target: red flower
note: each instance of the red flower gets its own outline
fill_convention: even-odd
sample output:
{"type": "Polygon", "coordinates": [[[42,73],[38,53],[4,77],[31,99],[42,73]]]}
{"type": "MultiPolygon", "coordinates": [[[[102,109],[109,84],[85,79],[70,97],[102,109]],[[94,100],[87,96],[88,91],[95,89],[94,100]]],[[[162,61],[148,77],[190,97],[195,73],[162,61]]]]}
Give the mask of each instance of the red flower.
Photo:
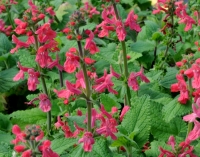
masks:
{"type": "Polygon", "coordinates": [[[40,73],[39,72],[35,72],[33,69],[29,69],[28,72],[29,76],[27,84],[28,84],[28,90],[33,91],[35,91],[37,87],[37,84],[39,84],[39,80],[38,79],[40,75],[40,73]]]}
{"type": "Polygon", "coordinates": [[[134,14],[133,10],[131,11],[130,11],[125,22],[125,26],[129,26],[131,30],[136,30],[134,31],[140,32],[141,30],[140,26],[137,24],[137,20],[138,16],[134,14]]]}
{"type": "Polygon", "coordinates": [[[92,146],[95,142],[93,138],[93,136],[91,132],[85,132],[83,137],[77,142],[79,143],[83,143],[83,148],[85,152],[91,152],[92,150],[92,146]]]}
{"type": "Polygon", "coordinates": [[[32,152],[29,148],[29,150],[27,150],[22,153],[22,157],[32,157],[32,152]]]}
{"type": "Polygon", "coordinates": [[[39,148],[39,150],[42,151],[42,157],[59,157],[59,155],[57,153],[53,152],[51,148],[50,149],[51,142],[49,140],[45,140],[45,142],[44,140],[42,144],[39,148]]]}
{"type": "Polygon", "coordinates": [[[85,89],[86,87],[84,77],[83,71],[78,71],[80,72],[76,73],[76,79],[77,77],[76,83],[76,87],[78,88],[82,87],[81,88],[85,89]]]}
{"type": "Polygon", "coordinates": [[[99,50],[94,41],[93,42],[94,36],[94,35],[92,31],[89,31],[89,38],[86,39],[85,47],[84,47],[87,51],[88,49],[91,54],[95,54],[95,53],[99,52],[99,50]]]}
{"type": "Polygon", "coordinates": [[[51,109],[52,104],[51,103],[47,95],[42,93],[42,94],[39,95],[39,101],[40,99],[39,108],[44,112],[49,112],[51,109]]]}
{"type": "Polygon", "coordinates": [[[52,7],[48,7],[46,10],[46,12],[50,14],[51,16],[55,16],[55,13],[52,7]]]}
{"type": "Polygon", "coordinates": [[[187,85],[184,79],[182,74],[178,74],[176,77],[178,81],[178,83],[172,84],[171,87],[171,92],[176,92],[180,91],[180,98],[179,96],[178,101],[182,104],[186,104],[186,103],[189,98],[188,90],[187,89],[187,85]]]}
{"type": "Polygon", "coordinates": [[[19,153],[24,151],[25,147],[24,145],[18,145],[14,147],[14,150],[19,153]]]}
{"type": "Polygon", "coordinates": [[[145,76],[143,72],[144,72],[143,68],[142,67],[140,71],[135,73],[136,72],[132,72],[129,77],[128,80],[128,85],[135,91],[139,90],[139,85],[137,81],[137,77],[140,77],[141,80],[147,83],[149,83],[150,82],[146,76],[145,76]]]}
{"type": "Polygon", "coordinates": [[[122,21],[118,20],[116,22],[116,31],[119,41],[124,41],[126,36],[126,31],[123,25],[122,21]]]}
{"type": "Polygon", "coordinates": [[[27,23],[22,21],[19,19],[15,19],[14,21],[17,25],[16,29],[15,27],[15,32],[20,35],[21,34],[25,34],[26,33],[26,29],[28,24],[27,23]]]}
{"type": "Polygon", "coordinates": [[[96,84],[98,85],[94,85],[93,88],[98,92],[102,92],[107,88],[109,92],[113,93],[114,94],[118,94],[118,92],[112,88],[114,85],[114,84],[111,79],[113,78],[111,77],[115,76],[111,73],[112,74],[107,74],[107,72],[108,71],[104,70],[104,74],[101,78],[97,79],[96,80],[96,84]]]}
{"type": "Polygon", "coordinates": [[[130,107],[128,106],[124,106],[124,109],[123,107],[122,111],[120,115],[120,121],[122,121],[124,116],[125,116],[125,114],[129,111],[130,107]]]}
{"type": "Polygon", "coordinates": [[[64,65],[64,70],[69,73],[73,73],[76,69],[76,68],[80,66],[79,59],[79,58],[76,54],[75,56],[76,49],[74,48],[70,48],[68,53],[67,51],[66,53],[66,57],[67,57],[65,62],[64,65]]]}
{"type": "Polygon", "coordinates": [[[39,42],[43,43],[49,40],[51,40],[56,37],[56,32],[51,29],[50,24],[51,23],[46,23],[40,27],[35,33],[39,35],[38,36],[39,42]]]}
{"type": "Polygon", "coordinates": [[[16,47],[10,50],[12,51],[9,52],[13,53],[19,49],[19,48],[24,47],[26,48],[29,47],[29,44],[26,43],[21,41],[14,35],[12,35],[12,40],[14,44],[15,42],[16,46],[16,47]]]}

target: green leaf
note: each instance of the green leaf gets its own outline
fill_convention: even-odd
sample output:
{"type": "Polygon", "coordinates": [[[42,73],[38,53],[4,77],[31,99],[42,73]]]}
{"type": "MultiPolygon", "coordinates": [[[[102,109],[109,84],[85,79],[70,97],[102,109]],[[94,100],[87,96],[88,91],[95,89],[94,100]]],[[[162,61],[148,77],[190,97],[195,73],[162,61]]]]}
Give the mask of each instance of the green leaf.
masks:
{"type": "Polygon", "coordinates": [[[36,66],[35,55],[31,55],[29,51],[25,49],[20,49],[18,52],[19,60],[22,66],[28,67],[31,68],[35,68],[36,66]]]}
{"type": "Polygon", "coordinates": [[[165,143],[167,142],[161,141],[155,141],[151,142],[151,144],[150,149],[146,150],[145,153],[147,157],[155,157],[159,156],[160,152],[158,148],[161,147],[164,149],[171,150],[171,147],[170,146],[165,143]]]}
{"type": "Polygon", "coordinates": [[[111,151],[110,151],[107,140],[104,138],[97,138],[99,139],[95,139],[95,145],[94,143],[92,151],[94,155],[94,157],[112,157],[111,151]]]}
{"type": "Polygon", "coordinates": [[[62,138],[54,139],[52,142],[51,146],[52,150],[59,154],[59,155],[69,148],[70,147],[74,145],[77,141],[77,139],[73,138],[63,138],[65,137],[62,138]]]}
{"type": "Polygon", "coordinates": [[[10,52],[10,51],[12,47],[12,45],[10,41],[7,36],[3,33],[0,33],[0,42],[1,40],[0,45],[0,50],[1,48],[0,52],[4,52],[1,54],[6,53],[10,52]]]}
{"type": "Polygon", "coordinates": [[[10,123],[9,116],[7,115],[3,115],[5,114],[0,113],[0,130],[5,131],[10,131],[12,126],[11,121],[10,123]]]}
{"type": "Polygon", "coordinates": [[[129,55],[131,57],[129,61],[128,59],[128,63],[132,62],[141,57],[143,55],[141,53],[131,52],[133,51],[130,52],[126,55],[129,55]]]}
{"type": "Polygon", "coordinates": [[[170,97],[170,95],[163,93],[160,91],[158,90],[160,89],[153,89],[152,85],[153,83],[152,84],[150,83],[146,84],[141,85],[139,90],[138,93],[139,96],[145,95],[145,94],[150,96],[151,99],[159,99],[165,97],[170,97]]]}
{"type": "Polygon", "coordinates": [[[104,93],[100,95],[100,100],[103,105],[104,105],[105,109],[109,112],[111,111],[111,108],[115,106],[115,107],[119,106],[117,102],[108,95],[104,93]]]}
{"type": "Polygon", "coordinates": [[[150,41],[148,40],[144,41],[138,40],[138,41],[130,45],[131,46],[131,50],[138,53],[142,53],[146,51],[150,51],[154,50],[155,46],[155,42],[154,41],[150,41]]]}
{"type": "Polygon", "coordinates": [[[121,0],[121,3],[132,5],[133,4],[133,0],[121,0]]]}
{"type": "Polygon", "coordinates": [[[186,104],[184,105],[179,103],[178,100],[179,94],[178,96],[173,99],[173,100],[168,103],[164,105],[162,112],[164,116],[164,120],[167,122],[169,122],[174,118],[178,116],[181,116],[190,112],[191,110],[191,106],[190,104],[186,104]]]}
{"type": "Polygon", "coordinates": [[[168,68],[167,67],[167,72],[163,79],[160,81],[160,85],[166,88],[170,88],[171,86],[171,84],[173,84],[177,82],[176,77],[176,75],[178,71],[175,67],[171,68],[172,67],[168,68]]]}
{"type": "Polygon", "coordinates": [[[145,95],[143,95],[143,96],[136,99],[132,99],[131,102],[132,107],[131,108],[126,114],[121,124],[122,127],[126,129],[129,134],[134,131],[139,130],[138,132],[139,133],[135,135],[134,140],[140,146],[138,147],[142,147],[147,141],[149,136],[150,128],[150,117],[149,112],[150,110],[149,105],[150,107],[149,97],[145,95]]]}
{"type": "Polygon", "coordinates": [[[161,141],[167,141],[170,135],[178,136],[182,132],[185,132],[187,127],[185,122],[183,121],[181,117],[177,117],[170,121],[170,123],[165,122],[162,118],[162,107],[163,105],[156,102],[151,101],[151,105],[150,103],[151,108],[150,112],[151,118],[151,132],[154,137],[161,141]]]}
{"type": "Polygon", "coordinates": [[[134,140],[124,135],[119,137],[118,136],[117,140],[114,141],[111,145],[111,147],[118,147],[123,146],[128,147],[132,146],[137,149],[139,149],[139,148],[136,142],[134,141],[132,141],[134,140]]]}
{"type": "Polygon", "coordinates": [[[3,93],[8,91],[12,88],[20,83],[22,81],[15,82],[13,81],[13,77],[17,74],[18,70],[17,68],[9,68],[11,69],[7,69],[5,70],[0,72],[0,93],[3,93]]]}
{"type": "Polygon", "coordinates": [[[4,143],[10,144],[13,139],[13,136],[11,134],[0,130],[0,136],[1,142],[6,142],[4,143]]]}
{"type": "Polygon", "coordinates": [[[87,30],[87,29],[92,30],[96,27],[96,24],[94,23],[87,23],[87,25],[83,26],[80,27],[80,31],[87,30]]]}
{"type": "Polygon", "coordinates": [[[67,119],[67,121],[69,125],[71,130],[74,131],[75,130],[74,123],[75,122],[79,127],[84,128],[85,128],[85,122],[84,124],[85,116],[68,116],[67,119]]]}
{"type": "Polygon", "coordinates": [[[27,123],[28,124],[44,124],[46,121],[46,113],[42,112],[39,108],[33,108],[33,109],[22,111],[16,111],[11,114],[10,113],[10,118],[16,118],[21,120],[22,121],[27,123]]]}
{"type": "Polygon", "coordinates": [[[155,22],[148,20],[146,22],[145,20],[146,32],[146,33],[148,37],[152,37],[153,33],[157,31],[158,31],[159,27],[155,22]]]}
{"type": "Polygon", "coordinates": [[[12,155],[12,149],[11,149],[9,144],[2,142],[0,142],[0,157],[11,157],[12,155]]]}
{"type": "Polygon", "coordinates": [[[68,155],[62,157],[94,157],[93,152],[85,152],[83,148],[81,147],[84,147],[80,144],[73,149],[72,150],[68,155]]]}

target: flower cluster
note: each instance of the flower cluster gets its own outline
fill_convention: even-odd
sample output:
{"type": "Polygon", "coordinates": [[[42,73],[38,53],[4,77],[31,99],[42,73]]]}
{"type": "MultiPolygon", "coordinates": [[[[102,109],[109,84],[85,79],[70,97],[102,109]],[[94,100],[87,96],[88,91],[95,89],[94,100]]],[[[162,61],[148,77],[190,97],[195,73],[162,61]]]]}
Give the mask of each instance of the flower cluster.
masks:
{"type": "Polygon", "coordinates": [[[136,32],[140,32],[141,30],[140,26],[137,24],[137,20],[138,16],[132,11],[129,13],[125,22],[124,24],[118,17],[117,18],[113,6],[107,6],[109,7],[105,7],[102,13],[102,17],[103,21],[100,24],[96,26],[95,34],[98,34],[98,38],[99,36],[101,38],[106,36],[107,37],[109,36],[109,32],[111,31],[115,31],[116,29],[117,38],[118,36],[119,41],[124,41],[126,36],[126,33],[125,26],[130,28],[131,30],[135,30],[136,32]]]}
{"type": "Polygon", "coordinates": [[[21,79],[24,79],[24,73],[28,73],[28,80],[27,84],[28,86],[28,90],[33,91],[35,91],[37,88],[37,84],[38,86],[39,82],[38,78],[40,77],[40,73],[36,71],[36,73],[33,68],[30,68],[22,66],[18,61],[18,66],[20,70],[15,76],[13,79],[13,81],[17,81],[21,79]]]}
{"type": "Polygon", "coordinates": [[[42,141],[44,134],[40,127],[35,125],[25,127],[25,131],[21,131],[20,127],[18,125],[14,125],[12,129],[12,133],[17,137],[11,142],[16,146],[14,146],[14,150],[18,153],[21,153],[21,156],[24,157],[29,157],[34,156],[37,154],[42,154],[42,157],[50,156],[53,157],[59,157],[59,155],[57,153],[53,152],[51,148],[50,149],[51,142],[48,140],[46,140],[42,141]]]}
{"type": "Polygon", "coordinates": [[[176,145],[175,138],[172,136],[170,136],[168,141],[167,144],[170,145],[171,145],[172,151],[166,150],[161,147],[159,147],[160,153],[159,157],[164,157],[166,155],[168,157],[183,157],[189,155],[192,157],[197,157],[196,155],[192,153],[194,149],[194,147],[189,145],[191,144],[190,143],[186,143],[185,141],[182,142],[178,145],[176,145]]]}
{"type": "Polygon", "coordinates": [[[191,93],[195,98],[195,102],[199,96],[198,97],[198,92],[200,88],[200,82],[199,84],[200,76],[200,59],[196,59],[195,63],[192,59],[193,55],[189,55],[189,58],[185,59],[184,59],[181,61],[176,63],[176,64],[180,69],[181,67],[180,74],[177,74],[176,79],[177,77],[178,83],[176,83],[171,85],[171,92],[176,92],[180,91],[180,96],[178,100],[181,104],[186,104],[189,99],[189,89],[190,88],[191,91],[190,92],[193,92],[191,93]],[[191,85],[189,85],[186,82],[184,76],[187,76],[187,79],[191,81],[191,85]],[[190,87],[188,86],[192,86],[190,87]]]}
{"type": "MultiPolygon", "coordinates": [[[[113,133],[117,133],[117,127],[118,123],[116,119],[115,120],[114,115],[119,114],[117,108],[115,107],[113,107],[111,113],[107,112],[102,104],[100,108],[100,113],[98,113],[96,109],[92,108],[92,114],[91,125],[92,129],[95,129],[96,133],[102,135],[106,137],[110,136],[113,140],[117,140],[117,136],[113,133]],[[100,125],[98,125],[99,123],[100,121],[100,125]]],[[[92,146],[95,142],[94,138],[92,133],[84,129],[86,128],[80,128],[74,121],[74,127],[77,129],[73,132],[72,132],[67,122],[61,120],[61,119],[58,115],[57,121],[55,124],[55,126],[58,130],[58,128],[62,128],[66,138],[77,137],[80,133],[84,132],[84,134],[82,138],[77,142],[79,143],[83,143],[83,145],[84,151],[88,152],[92,151],[92,146]]],[[[120,121],[122,121],[125,115],[130,108],[129,106],[124,106],[120,115],[119,115],[120,119],[120,121]]],[[[82,116],[82,112],[79,110],[78,109],[77,114],[78,116],[82,116]]],[[[88,115],[86,113],[86,118],[84,122],[87,123],[87,117],[88,115]]],[[[66,118],[70,115],[66,114],[66,118]]]]}
{"type": "Polygon", "coordinates": [[[180,23],[184,23],[186,26],[184,30],[187,31],[191,30],[193,24],[196,24],[196,22],[193,18],[188,15],[186,11],[187,7],[187,4],[184,4],[184,1],[182,0],[176,2],[171,0],[158,0],[158,2],[156,4],[156,8],[153,12],[153,14],[157,14],[161,12],[162,11],[166,13],[166,15],[163,21],[167,23],[166,24],[162,29],[163,33],[166,34],[165,28],[166,29],[168,27],[172,27],[172,24],[169,22],[168,21],[169,17],[175,15],[180,19],[179,22],[180,23]]]}

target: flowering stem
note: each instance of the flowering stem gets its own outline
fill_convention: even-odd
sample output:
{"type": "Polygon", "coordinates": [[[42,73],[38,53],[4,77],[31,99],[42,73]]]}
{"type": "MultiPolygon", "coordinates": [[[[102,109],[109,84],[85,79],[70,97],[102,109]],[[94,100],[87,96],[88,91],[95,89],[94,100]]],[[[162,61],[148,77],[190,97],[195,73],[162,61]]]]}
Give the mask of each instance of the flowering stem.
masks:
{"type": "MultiPolygon", "coordinates": [[[[189,81],[189,88],[188,86],[189,92],[190,101],[192,104],[192,79],[189,79],[188,83],[189,81]]],[[[188,124],[187,134],[186,139],[192,129],[193,128],[193,124],[194,123],[190,122],[188,124]]]]}
{"type": "MultiPolygon", "coordinates": [[[[92,116],[91,118],[92,102],[91,104],[90,99],[91,93],[90,88],[91,90],[89,80],[87,73],[86,65],[83,60],[84,58],[84,54],[81,43],[80,41],[77,41],[79,51],[79,55],[81,59],[81,66],[83,71],[85,84],[86,84],[86,93],[87,109],[88,112],[86,113],[88,114],[87,119],[87,131],[91,132],[91,120],[92,116]]],[[[79,34],[79,30],[77,30],[78,35],[79,34]]]]}
{"type": "Polygon", "coordinates": [[[64,86],[63,82],[63,78],[62,71],[58,70],[59,74],[60,86],[63,87],[64,86]]]}
{"type": "MultiPolygon", "coordinates": [[[[51,127],[51,111],[50,111],[48,112],[47,113],[47,131],[48,135],[50,135],[51,127]]],[[[43,76],[40,77],[41,79],[43,90],[48,97],[48,90],[47,89],[45,80],[43,76]]],[[[38,39],[36,35],[37,34],[34,34],[35,44],[36,54],[39,47],[39,44],[38,39]]],[[[42,72],[42,68],[41,70],[40,65],[38,65],[38,69],[41,75],[42,72]]],[[[36,29],[32,28],[33,32],[35,32],[35,30],[36,29]]]]}
{"type": "MultiPolygon", "coordinates": [[[[51,126],[51,111],[50,111],[48,112],[47,113],[47,130],[48,134],[50,134],[51,126]]],[[[41,76],[41,80],[43,88],[44,91],[47,96],[48,96],[48,93],[45,80],[43,76],[41,76]]]]}
{"type": "MultiPolygon", "coordinates": [[[[124,104],[130,106],[130,102],[131,96],[130,89],[127,82],[129,74],[128,73],[128,66],[127,61],[126,46],[125,41],[121,41],[122,48],[123,54],[124,68],[124,72],[126,87],[126,98],[125,96],[127,104],[124,104]]],[[[120,18],[116,5],[116,3],[113,3],[113,7],[116,15],[117,20],[120,20],[120,18]]]]}

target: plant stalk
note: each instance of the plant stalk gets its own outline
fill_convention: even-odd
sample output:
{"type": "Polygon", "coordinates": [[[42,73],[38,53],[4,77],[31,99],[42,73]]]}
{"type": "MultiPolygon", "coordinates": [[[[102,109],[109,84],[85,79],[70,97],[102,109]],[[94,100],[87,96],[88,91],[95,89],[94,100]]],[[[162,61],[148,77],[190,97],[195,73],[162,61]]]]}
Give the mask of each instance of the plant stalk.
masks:
{"type": "MultiPolygon", "coordinates": [[[[126,46],[125,41],[121,41],[123,55],[124,67],[125,85],[126,83],[126,96],[125,96],[127,104],[124,104],[130,106],[131,103],[130,102],[131,96],[130,89],[127,82],[129,74],[128,71],[127,55],[126,50],[126,46]]],[[[116,3],[113,3],[113,6],[117,20],[121,20],[120,19],[119,13],[116,6],[116,3]]]]}
{"type": "MultiPolygon", "coordinates": [[[[91,90],[89,80],[89,78],[87,74],[87,71],[85,62],[83,61],[84,57],[84,53],[82,48],[81,41],[77,41],[79,52],[79,54],[81,62],[81,67],[83,71],[85,84],[86,84],[86,93],[87,109],[88,114],[87,117],[87,131],[91,132],[91,126],[92,110],[92,103],[90,102],[91,90]]],[[[77,32],[78,33],[79,33],[78,29],[77,32]]]]}
{"type": "MultiPolygon", "coordinates": [[[[50,135],[51,127],[51,109],[48,113],[47,111],[47,131],[48,135],[50,135]]],[[[49,97],[48,90],[47,89],[45,80],[44,76],[41,75],[40,79],[41,77],[41,79],[43,90],[48,97],[49,97]]],[[[35,44],[36,42],[35,46],[36,50],[36,54],[39,47],[39,44],[37,36],[34,34],[35,44]]],[[[38,69],[41,74],[42,72],[42,68],[41,70],[40,65],[38,65],[38,69]]],[[[34,27],[33,30],[34,31],[35,31],[34,27]]]]}

